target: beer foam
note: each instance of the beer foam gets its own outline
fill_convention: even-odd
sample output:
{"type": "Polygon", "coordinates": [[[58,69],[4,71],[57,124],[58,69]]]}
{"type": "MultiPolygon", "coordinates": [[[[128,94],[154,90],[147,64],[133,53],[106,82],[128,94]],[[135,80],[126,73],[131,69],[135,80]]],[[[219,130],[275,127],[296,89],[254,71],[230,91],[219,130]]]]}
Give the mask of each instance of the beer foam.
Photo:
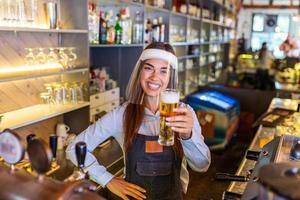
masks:
{"type": "Polygon", "coordinates": [[[179,99],[180,99],[179,93],[170,91],[171,92],[165,92],[161,93],[161,102],[169,104],[175,103],[179,103],[179,99]]]}

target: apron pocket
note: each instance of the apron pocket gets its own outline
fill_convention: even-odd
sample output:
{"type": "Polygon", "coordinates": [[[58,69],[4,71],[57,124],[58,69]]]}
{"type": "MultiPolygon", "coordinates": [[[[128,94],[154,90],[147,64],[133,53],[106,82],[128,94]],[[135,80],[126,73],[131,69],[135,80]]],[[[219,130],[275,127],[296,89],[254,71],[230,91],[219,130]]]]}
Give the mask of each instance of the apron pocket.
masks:
{"type": "Polygon", "coordinates": [[[172,171],[172,162],[170,161],[159,162],[143,161],[138,161],[137,164],[136,168],[136,172],[141,176],[163,176],[170,175],[172,171]]]}

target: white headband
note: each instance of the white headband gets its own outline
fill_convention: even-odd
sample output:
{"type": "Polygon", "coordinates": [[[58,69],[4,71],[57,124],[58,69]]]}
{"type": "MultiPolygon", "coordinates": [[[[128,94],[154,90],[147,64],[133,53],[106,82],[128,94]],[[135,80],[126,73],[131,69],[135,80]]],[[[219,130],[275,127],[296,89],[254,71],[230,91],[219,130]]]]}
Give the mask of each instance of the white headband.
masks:
{"type": "Polygon", "coordinates": [[[152,59],[159,59],[167,61],[176,71],[177,69],[178,61],[176,56],[169,52],[164,50],[158,49],[147,49],[143,51],[140,57],[140,60],[145,61],[143,60],[152,59]]]}

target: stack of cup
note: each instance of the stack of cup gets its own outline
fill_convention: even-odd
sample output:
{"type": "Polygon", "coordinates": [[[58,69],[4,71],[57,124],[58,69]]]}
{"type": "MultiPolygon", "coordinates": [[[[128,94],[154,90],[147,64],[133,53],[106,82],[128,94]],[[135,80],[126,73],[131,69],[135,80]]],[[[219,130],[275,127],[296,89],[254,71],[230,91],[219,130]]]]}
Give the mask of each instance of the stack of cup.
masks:
{"type": "Polygon", "coordinates": [[[58,123],[60,124],[57,124],[56,129],[56,134],[58,137],[58,142],[57,149],[59,150],[64,148],[66,141],[68,137],[68,133],[70,129],[69,126],[66,125],[62,123],[58,123]]]}

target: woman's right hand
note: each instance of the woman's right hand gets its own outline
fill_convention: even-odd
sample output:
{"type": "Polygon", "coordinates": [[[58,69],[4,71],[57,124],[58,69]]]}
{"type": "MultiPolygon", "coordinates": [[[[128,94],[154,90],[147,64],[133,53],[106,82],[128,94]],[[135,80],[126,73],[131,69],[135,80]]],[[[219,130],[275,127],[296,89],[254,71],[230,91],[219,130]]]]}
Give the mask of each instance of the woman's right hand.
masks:
{"type": "Polygon", "coordinates": [[[129,200],[129,197],[128,199],[127,195],[139,200],[147,199],[145,198],[147,197],[143,194],[147,191],[146,190],[134,184],[130,183],[126,181],[123,178],[115,177],[109,182],[108,182],[106,186],[111,192],[120,197],[124,200],[129,200]]]}

